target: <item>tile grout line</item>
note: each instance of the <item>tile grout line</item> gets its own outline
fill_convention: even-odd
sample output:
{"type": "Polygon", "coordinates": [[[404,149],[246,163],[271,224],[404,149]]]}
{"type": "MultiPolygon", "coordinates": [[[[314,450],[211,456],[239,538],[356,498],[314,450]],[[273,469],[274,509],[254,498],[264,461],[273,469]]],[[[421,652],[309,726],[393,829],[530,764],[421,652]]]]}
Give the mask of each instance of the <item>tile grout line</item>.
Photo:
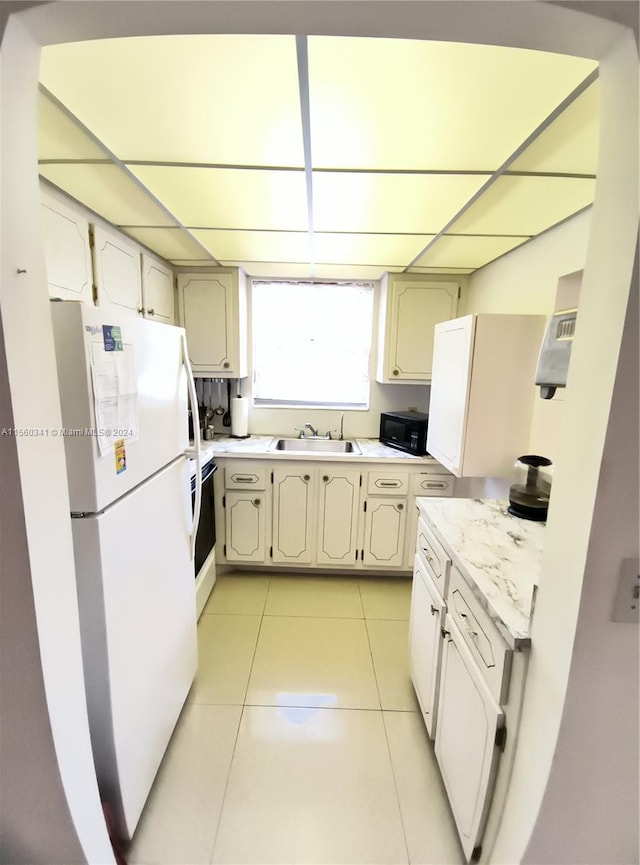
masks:
{"type": "Polygon", "coordinates": [[[266,606],[271,583],[270,575],[266,592],[253,654],[240,714],[233,749],[225,782],[225,786],[221,802],[209,860],[210,865],[212,865],[214,857],[216,845],[227,795],[232,770],[237,748],[240,731],[245,712],[246,705],[246,699],[256,654],[266,606]]]}
{"type": "Polygon", "coordinates": [[[403,832],[407,861],[411,865],[411,859],[408,842],[407,833],[404,816],[399,794],[396,772],[394,766],[388,734],[384,711],[381,712],[383,726],[391,770],[392,774],[397,805],[403,832]]]}

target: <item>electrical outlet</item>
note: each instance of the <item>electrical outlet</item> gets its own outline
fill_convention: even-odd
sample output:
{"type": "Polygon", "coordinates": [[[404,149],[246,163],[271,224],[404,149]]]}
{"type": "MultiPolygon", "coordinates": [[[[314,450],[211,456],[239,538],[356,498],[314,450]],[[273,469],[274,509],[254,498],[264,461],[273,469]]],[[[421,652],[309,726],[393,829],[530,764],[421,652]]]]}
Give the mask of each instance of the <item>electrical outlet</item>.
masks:
{"type": "Polygon", "coordinates": [[[617,622],[638,623],[640,608],[640,591],[639,558],[622,560],[619,579],[611,617],[611,621],[617,622]]]}

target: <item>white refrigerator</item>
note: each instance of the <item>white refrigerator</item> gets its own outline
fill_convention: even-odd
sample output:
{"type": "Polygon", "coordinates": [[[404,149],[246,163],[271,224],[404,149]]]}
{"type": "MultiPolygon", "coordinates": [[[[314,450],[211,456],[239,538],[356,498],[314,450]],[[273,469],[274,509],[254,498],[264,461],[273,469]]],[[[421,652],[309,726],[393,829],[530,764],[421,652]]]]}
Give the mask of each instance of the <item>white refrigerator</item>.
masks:
{"type": "Polygon", "coordinates": [[[183,329],[72,301],[51,302],[67,464],[84,669],[92,746],[101,795],[108,806],[119,838],[130,840],[195,674],[197,659],[193,548],[196,526],[191,509],[190,474],[185,456],[188,445],[187,399],[195,397],[183,329]]]}

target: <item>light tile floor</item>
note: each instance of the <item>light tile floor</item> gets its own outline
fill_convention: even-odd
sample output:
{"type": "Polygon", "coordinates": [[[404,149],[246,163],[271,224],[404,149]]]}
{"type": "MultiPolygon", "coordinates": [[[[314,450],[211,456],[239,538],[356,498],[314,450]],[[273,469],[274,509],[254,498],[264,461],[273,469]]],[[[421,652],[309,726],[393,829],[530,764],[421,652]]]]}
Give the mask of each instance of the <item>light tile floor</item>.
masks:
{"type": "Polygon", "coordinates": [[[219,576],[199,623],[199,671],[155,782],[127,856],[130,865],[218,865],[308,863],[335,865],[421,863],[425,865],[460,865],[464,862],[433,752],[417,707],[408,671],[407,642],[411,581],[405,579],[279,576],[236,573],[219,576]]]}

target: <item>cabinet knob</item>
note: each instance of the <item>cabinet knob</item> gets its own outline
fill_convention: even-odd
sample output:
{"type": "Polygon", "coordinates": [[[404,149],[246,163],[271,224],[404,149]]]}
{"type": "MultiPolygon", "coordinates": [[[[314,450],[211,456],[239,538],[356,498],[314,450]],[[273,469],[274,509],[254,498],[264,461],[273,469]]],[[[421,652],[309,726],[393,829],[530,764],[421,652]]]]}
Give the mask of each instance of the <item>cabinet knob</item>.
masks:
{"type": "Polygon", "coordinates": [[[253,502],[254,506],[258,507],[261,503],[261,499],[257,498],[253,500],[253,502]]]}
{"type": "Polygon", "coordinates": [[[329,480],[329,476],[328,475],[324,475],[323,477],[323,481],[326,482],[330,481],[329,480]]]}
{"type": "Polygon", "coordinates": [[[398,369],[394,369],[392,372],[392,373],[394,376],[398,376],[399,375],[399,371],[398,369]]]}
{"type": "Polygon", "coordinates": [[[140,307],[136,308],[136,310],[139,315],[143,315],[144,313],[144,308],[140,307]]]}
{"type": "Polygon", "coordinates": [[[303,476],[303,480],[306,482],[308,482],[310,479],[310,475],[306,474],[303,476]]]}
{"type": "Polygon", "coordinates": [[[228,369],[230,367],[230,363],[228,362],[224,362],[223,364],[223,368],[226,369],[228,369]]]}
{"type": "Polygon", "coordinates": [[[432,603],[430,606],[430,610],[432,615],[437,615],[438,611],[438,610],[432,603]]]}
{"type": "Polygon", "coordinates": [[[147,310],[147,314],[153,316],[155,315],[155,311],[152,307],[147,310]]]}
{"type": "Polygon", "coordinates": [[[441,630],[441,634],[443,639],[450,635],[450,631],[446,630],[443,626],[440,630],[441,630]]]}
{"type": "Polygon", "coordinates": [[[397,509],[400,511],[403,510],[404,506],[402,503],[400,503],[397,505],[397,509]]]}

